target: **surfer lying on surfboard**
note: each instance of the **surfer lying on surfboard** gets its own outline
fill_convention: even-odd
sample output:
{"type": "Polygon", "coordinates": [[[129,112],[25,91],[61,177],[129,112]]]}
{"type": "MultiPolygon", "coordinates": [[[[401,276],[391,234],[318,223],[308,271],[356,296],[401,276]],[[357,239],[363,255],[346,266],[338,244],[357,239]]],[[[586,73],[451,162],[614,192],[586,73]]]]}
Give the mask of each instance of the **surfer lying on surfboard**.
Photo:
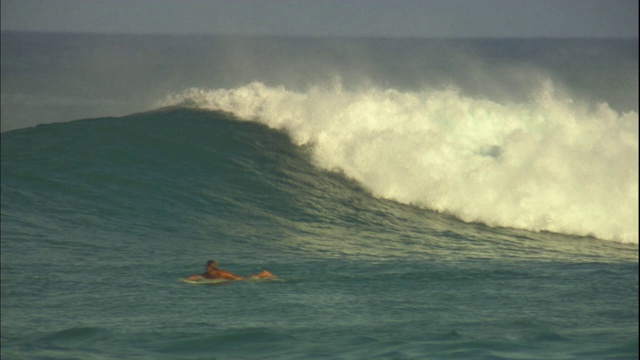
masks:
{"type": "MultiPolygon", "coordinates": [[[[188,277],[187,280],[193,281],[201,279],[216,279],[239,280],[243,280],[246,278],[238,276],[227,271],[218,268],[218,264],[212,260],[207,260],[205,267],[205,272],[201,274],[193,275],[188,277]]],[[[277,277],[271,273],[267,270],[264,270],[259,273],[250,276],[247,278],[265,278],[274,279],[277,277]]]]}

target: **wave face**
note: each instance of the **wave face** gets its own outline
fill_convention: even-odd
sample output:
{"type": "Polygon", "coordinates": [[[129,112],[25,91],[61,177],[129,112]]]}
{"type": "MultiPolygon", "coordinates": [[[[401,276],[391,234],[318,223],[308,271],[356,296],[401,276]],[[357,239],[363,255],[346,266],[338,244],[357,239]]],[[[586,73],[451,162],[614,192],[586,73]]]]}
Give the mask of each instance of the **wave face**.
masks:
{"type": "Polygon", "coordinates": [[[180,105],[203,109],[230,112],[242,120],[256,121],[287,132],[298,146],[311,146],[314,163],[325,169],[340,171],[356,181],[375,196],[450,214],[466,222],[479,222],[487,225],[577,235],[630,243],[638,243],[638,116],[636,112],[618,113],[604,103],[592,106],[575,101],[556,90],[551,82],[545,82],[531,94],[529,101],[503,102],[467,96],[456,89],[409,91],[372,87],[346,91],[337,80],[332,87],[312,87],[306,91],[293,91],[283,87],[271,87],[258,82],[231,89],[204,90],[195,88],[165,99],[161,105],[180,105]]]}

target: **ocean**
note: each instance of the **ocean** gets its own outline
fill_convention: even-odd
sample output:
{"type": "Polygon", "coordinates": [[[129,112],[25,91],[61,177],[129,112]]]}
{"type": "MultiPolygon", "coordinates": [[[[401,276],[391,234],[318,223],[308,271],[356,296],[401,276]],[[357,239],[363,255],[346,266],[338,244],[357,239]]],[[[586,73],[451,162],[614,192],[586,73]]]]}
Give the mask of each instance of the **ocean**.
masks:
{"type": "Polygon", "coordinates": [[[51,34],[2,32],[1,237],[1,358],[10,359],[638,359],[638,40],[594,39],[358,39],[143,35],[51,34]],[[202,272],[206,261],[211,259],[230,272],[246,276],[268,268],[280,281],[251,282],[235,281],[212,285],[191,285],[178,280],[202,272]]]}

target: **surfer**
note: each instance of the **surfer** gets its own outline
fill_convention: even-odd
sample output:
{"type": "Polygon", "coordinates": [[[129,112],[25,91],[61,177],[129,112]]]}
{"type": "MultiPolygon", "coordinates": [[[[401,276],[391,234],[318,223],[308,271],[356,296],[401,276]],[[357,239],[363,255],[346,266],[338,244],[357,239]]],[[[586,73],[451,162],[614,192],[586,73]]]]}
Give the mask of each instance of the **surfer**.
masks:
{"type": "MultiPolygon", "coordinates": [[[[187,280],[194,281],[202,278],[207,279],[216,279],[239,280],[244,280],[245,278],[238,276],[227,271],[218,268],[218,264],[212,260],[207,260],[205,267],[205,273],[193,275],[187,278],[187,280]]],[[[249,276],[249,278],[265,278],[274,279],[277,277],[271,273],[267,270],[264,270],[259,273],[249,276]]]]}

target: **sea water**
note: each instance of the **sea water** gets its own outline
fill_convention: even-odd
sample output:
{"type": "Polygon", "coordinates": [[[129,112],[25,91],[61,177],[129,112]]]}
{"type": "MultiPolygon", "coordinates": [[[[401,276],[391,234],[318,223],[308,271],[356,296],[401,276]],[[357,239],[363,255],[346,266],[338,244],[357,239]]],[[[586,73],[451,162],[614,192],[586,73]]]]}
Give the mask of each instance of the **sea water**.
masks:
{"type": "Polygon", "coordinates": [[[638,41],[616,40],[514,40],[320,39],[2,33],[2,358],[107,359],[134,358],[181,359],[372,359],[638,359],[638,41]],[[275,282],[231,282],[213,285],[189,285],[178,280],[201,271],[209,258],[235,274],[249,275],[267,268],[282,280],[275,282]]]}

